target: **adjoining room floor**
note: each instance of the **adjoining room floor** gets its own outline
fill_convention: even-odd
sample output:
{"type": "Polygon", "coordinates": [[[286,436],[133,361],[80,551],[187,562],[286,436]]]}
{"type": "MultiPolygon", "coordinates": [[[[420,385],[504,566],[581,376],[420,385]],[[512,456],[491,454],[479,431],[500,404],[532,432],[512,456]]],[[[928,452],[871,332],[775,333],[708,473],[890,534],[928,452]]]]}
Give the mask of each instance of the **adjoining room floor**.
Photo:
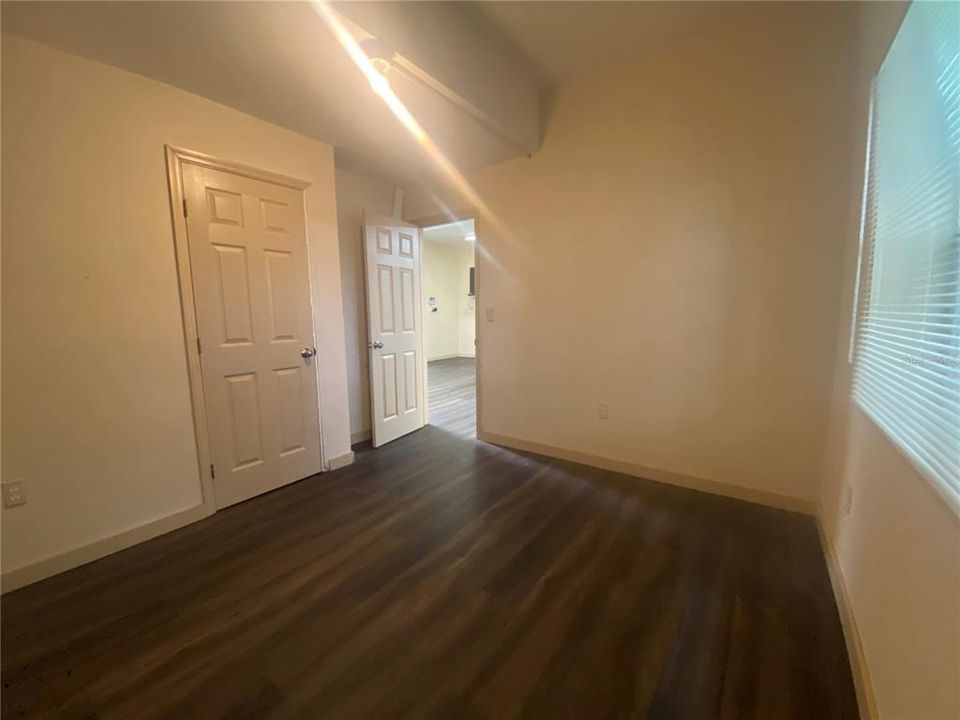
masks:
{"type": "Polygon", "coordinates": [[[2,717],[130,718],[500,718],[855,719],[857,708],[840,625],[813,519],[479,443],[433,425],[379,449],[361,451],[355,464],[242,503],[186,528],[2,598],[2,717]]]}
{"type": "Polygon", "coordinates": [[[451,358],[428,362],[427,379],[429,423],[450,432],[465,438],[476,438],[476,367],[474,358],[451,358]]]}

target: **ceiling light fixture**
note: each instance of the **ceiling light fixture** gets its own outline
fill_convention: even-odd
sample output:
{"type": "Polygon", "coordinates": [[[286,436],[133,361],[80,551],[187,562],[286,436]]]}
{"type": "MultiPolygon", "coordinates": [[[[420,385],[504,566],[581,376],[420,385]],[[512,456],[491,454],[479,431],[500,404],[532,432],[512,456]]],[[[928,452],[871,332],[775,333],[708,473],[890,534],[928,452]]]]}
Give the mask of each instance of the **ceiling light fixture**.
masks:
{"type": "Polygon", "coordinates": [[[382,75],[386,75],[392,68],[391,59],[395,53],[386,50],[378,39],[374,37],[369,37],[360,42],[361,47],[375,69],[382,75]]]}

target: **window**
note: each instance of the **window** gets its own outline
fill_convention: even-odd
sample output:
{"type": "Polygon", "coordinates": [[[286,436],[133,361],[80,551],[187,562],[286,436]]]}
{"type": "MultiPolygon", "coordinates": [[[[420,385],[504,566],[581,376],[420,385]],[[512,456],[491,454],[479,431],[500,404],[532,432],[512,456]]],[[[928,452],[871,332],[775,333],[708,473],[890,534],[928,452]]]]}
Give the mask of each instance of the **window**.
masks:
{"type": "Polygon", "coordinates": [[[861,239],[861,257],[854,345],[854,396],[858,404],[955,504],[960,502],[960,50],[960,4],[949,2],[913,2],[874,82],[861,239]]]}

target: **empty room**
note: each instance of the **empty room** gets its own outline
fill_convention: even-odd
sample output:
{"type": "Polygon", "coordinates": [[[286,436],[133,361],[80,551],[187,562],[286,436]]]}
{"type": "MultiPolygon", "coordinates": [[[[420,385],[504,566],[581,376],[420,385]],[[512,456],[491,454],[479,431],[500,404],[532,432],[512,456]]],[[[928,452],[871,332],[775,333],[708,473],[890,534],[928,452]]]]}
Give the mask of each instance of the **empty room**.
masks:
{"type": "Polygon", "coordinates": [[[428,423],[450,432],[468,437],[476,437],[475,305],[476,293],[475,256],[474,248],[476,239],[474,221],[467,219],[423,228],[421,235],[424,353],[427,364],[426,386],[428,423]]]}
{"type": "Polygon", "coordinates": [[[407,718],[947,720],[960,718],[960,3],[932,2],[37,2],[0,0],[0,416],[0,715],[5,718],[407,718]]]}

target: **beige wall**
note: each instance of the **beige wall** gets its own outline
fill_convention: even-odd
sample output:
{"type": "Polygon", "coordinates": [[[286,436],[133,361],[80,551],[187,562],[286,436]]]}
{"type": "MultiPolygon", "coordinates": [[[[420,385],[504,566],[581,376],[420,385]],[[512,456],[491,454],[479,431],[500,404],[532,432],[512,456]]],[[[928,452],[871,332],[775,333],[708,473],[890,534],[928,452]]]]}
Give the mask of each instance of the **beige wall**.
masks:
{"type": "Polygon", "coordinates": [[[459,263],[458,247],[441,241],[432,241],[424,236],[422,244],[422,279],[424,344],[427,361],[459,355],[458,286],[456,275],[459,263]],[[431,297],[435,298],[436,304],[435,310],[428,305],[431,297]]]}
{"type": "Polygon", "coordinates": [[[328,460],[350,451],[332,148],[164,84],[6,35],[2,41],[3,366],[2,479],[24,478],[28,505],[3,511],[2,562],[6,573],[165,518],[201,503],[163,149],[166,142],[311,181],[306,197],[317,341],[324,451],[328,460]]]}
{"type": "Polygon", "coordinates": [[[368,437],[371,430],[369,388],[369,359],[367,343],[367,327],[362,232],[364,210],[384,216],[391,216],[394,190],[392,185],[338,169],[336,173],[336,198],[342,285],[351,435],[356,440],[368,437]]]}
{"type": "MultiPolygon", "coordinates": [[[[843,62],[852,21],[849,5],[750,4],[719,22],[624,61],[581,76],[560,89],[541,151],[531,158],[508,161],[469,176],[497,219],[477,218],[482,431],[662,471],[776,495],[812,505],[818,495],[833,365],[848,199],[847,127],[851,76],[843,62]],[[598,404],[609,403],[609,420],[598,420],[598,404]]],[[[410,192],[405,201],[405,215],[412,219],[437,214],[426,193],[410,192]]]]}
{"type": "MultiPolygon", "coordinates": [[[[838,315],[837,374],[823,486],[820,495],[821,519],[833,561],[839,566],[866,662],[878,717],[894,719],[960,718],[960,523],[956,514],[883,432],[850,401],[850,368],[847,358],[857,258],[859,202],[853,199],[845,244],[844,309],[838,315]]],[[[901,3],[867,3],[859,6],[859,30],[854,148],[854,190],[861,188],[870,84],[902,19],[906,6],[901,3]]]]}
{"type": "Polygon", "coordinates": [[[473,355],[474,322],[471,299],[467,297],[469,285],[469,268],[473,261],[473,248],[469,243],[463,242],[454,243],[432,240],[425,234],[422,245],[423,276],[422,281],[425,353],[428,361],[441,358],[473,355]],[[437,311],[433,312],[429,305],[430,296],[436,297],[437,311]]]}

